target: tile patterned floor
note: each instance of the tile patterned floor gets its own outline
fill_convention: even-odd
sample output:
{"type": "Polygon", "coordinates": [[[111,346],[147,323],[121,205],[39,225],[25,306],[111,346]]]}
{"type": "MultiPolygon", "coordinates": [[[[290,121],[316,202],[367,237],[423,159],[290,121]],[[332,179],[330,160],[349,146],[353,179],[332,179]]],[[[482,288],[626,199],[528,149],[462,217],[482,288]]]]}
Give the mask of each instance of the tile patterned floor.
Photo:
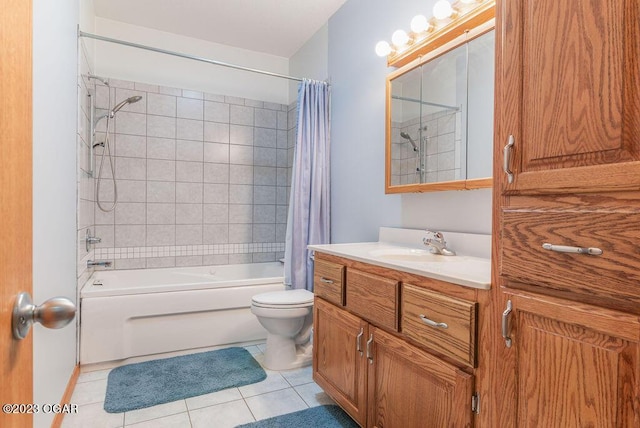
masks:
{"type": "MultiPolygon", "coordinates": [[[[172,402],[144,409],[115,414],[106,413],[103,408],[109,370],[103,370],[81,373],[70,403],[79,404],[79,412],[74,415],[66,415],[61,428],[109,428],[124,427],[147,428],[230,428],[243,424],[324,404],[335,404],[312,379],[312,370],[310,366],[304,368],[278,372],[265,369],[267,377],[263,382],[172,402]]],[[[262,365],[264,345],[253,345],[245,347],[262,365]]]]}

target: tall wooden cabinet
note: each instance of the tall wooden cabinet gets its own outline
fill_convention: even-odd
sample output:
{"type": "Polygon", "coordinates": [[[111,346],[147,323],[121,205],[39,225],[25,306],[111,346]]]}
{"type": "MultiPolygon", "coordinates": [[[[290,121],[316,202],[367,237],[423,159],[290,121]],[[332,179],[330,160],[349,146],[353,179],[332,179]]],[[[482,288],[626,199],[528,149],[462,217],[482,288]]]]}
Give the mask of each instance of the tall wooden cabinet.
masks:
{"type": "Polygon", "coordinates": [[[494,314],[494,360],[491,372],[492,394],[488,402],[488,427],[640,427],[640,5],[636,0],[602,1],[498,0],[496,14],[496,101],[495,110],[493,299],[494,314]]]}

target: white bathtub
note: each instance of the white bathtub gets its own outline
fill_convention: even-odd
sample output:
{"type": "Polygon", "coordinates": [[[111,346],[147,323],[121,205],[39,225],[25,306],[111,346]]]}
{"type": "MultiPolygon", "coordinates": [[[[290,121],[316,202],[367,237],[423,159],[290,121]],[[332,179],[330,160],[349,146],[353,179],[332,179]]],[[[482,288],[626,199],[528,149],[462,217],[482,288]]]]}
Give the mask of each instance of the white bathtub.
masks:
{"type": "Polygon", "coordinates": [[[266,338],[266,332],[250,311],[251,297],[262,292],[283,290],[283,268],[280,262],[236,265],[111,271],[97,271],[81,289],[80,346],[80,364],[88,364],[118,360],[131,357],[260,340],[266,338]]]}

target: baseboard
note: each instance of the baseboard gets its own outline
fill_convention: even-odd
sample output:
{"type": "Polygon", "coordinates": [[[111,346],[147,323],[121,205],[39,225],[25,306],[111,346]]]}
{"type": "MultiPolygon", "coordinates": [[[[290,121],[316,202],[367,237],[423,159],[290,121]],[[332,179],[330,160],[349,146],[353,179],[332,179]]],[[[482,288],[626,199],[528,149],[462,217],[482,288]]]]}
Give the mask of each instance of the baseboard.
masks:
{"type": "MultiPolygon", "coordinates": [[[[72,373],[62,398],[60,402],[61,405],[66,404],[70,404],[71,397],[75,388],[80,372],[80,366],[76,365],[72,373]]],[[[64,417],[64,413],[56,413],[52,423],[51,428],[60,428],[64,417]]]]}

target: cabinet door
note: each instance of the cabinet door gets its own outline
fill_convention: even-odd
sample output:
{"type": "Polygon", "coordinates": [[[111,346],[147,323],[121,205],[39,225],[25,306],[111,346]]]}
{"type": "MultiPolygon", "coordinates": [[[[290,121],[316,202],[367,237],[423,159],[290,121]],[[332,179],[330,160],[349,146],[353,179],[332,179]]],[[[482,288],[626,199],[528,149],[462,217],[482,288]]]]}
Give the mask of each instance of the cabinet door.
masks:
{"type": "Polygon", "coordinates": [[[366,397],[367,361],[364,355],[365,343],[368,331],[368,324],[359,318],[316,297],[314,304],[313,378],[352,418],[362,426],[366,425],[366,397]]]}
{"type": "Polygon", "coordinates": [[[501,151],[512,134],[515,138],[513,157],[509,167],[514,173],[514,183],[505,185],[507,193],[547,193],[588,192],[608,190],[634,190],[640,187],[640,19],[638,0],[595,1],[589,0],[504,0],[498,3],[502,38],[498,40],[497,77],[497,144],[501,151]]]}
{"type": "Polygon", "coordinates": [[[369,335],[373,337],[372,345],[368,348],[371,358],[369,366],[368,395],[368,426],[379,428],[415,428],[472,427],[471,403],[473,391],[473,376],[377,328],[371,326],[369,335]]]}
{"type": "Polygon", "coordinates": [[[639,344],[640,328],[639,317],[583,304],[527,294],[509,294],[505,295],[512,303],[513,307],[506,326],[511,339],[511,346],[507,352],[507,360],[514,375],[512,379],[515,384],[504,386],[504,400],[514,399],[515,425],[519,427],[631,427],[640,425],[640,348],[639,344]]]}

